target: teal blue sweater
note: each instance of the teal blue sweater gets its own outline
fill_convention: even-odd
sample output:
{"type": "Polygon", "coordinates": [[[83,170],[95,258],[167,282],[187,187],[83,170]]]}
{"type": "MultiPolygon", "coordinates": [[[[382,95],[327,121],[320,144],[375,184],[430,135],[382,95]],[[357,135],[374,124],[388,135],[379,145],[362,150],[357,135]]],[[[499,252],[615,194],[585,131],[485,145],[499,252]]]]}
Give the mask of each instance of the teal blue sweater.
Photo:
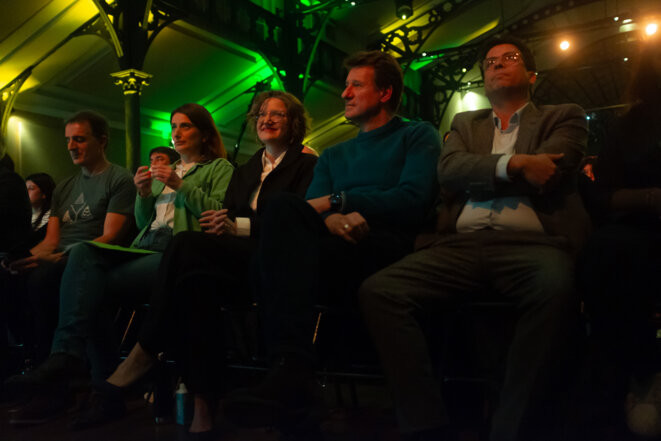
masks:
{"type": "Polygon", "coordinates": [[[306,195],[308,199],[344,191],[346,196],[343,213],[358,212],[367,220],[369,225],[407,231],[414,231],[429,213],[438,191],[436,167],[440,151],[440,138],[437,130],[427,122],[404,122],[398,116],[385,125],[369,132],[360,132],[357,137],[327,149],[323,152],[316,165],[313,178],[306,195]]]}

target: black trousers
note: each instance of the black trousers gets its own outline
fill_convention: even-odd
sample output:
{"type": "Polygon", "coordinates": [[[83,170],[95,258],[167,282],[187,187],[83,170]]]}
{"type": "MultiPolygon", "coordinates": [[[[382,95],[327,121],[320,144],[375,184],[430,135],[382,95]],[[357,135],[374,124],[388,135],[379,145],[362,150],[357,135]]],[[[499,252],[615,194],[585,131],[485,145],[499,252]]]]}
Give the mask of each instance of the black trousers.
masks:
{"type": "Polygon", "coordinates": [[[199,232],[181,232],[173,238],[163,255],[150,301],[150,310],[140,331],[139,342],[148,352],[155,355],[165,351],[172,354],[182,367],[184,379],[189,390],[196,393],[213,392],[222,386],[219,382],[225,353],[221,307],[234,304],[249,304],[252,300],[248,278],[251,259],[257,242],[250,238],[227,236],[216,236],[199,232]]]}
{"type": "Polygon", "coordinates": [[[59,292],[60,282],[68,259],[64,258],[57,263],[41,262],[39,266],[31,271],[26,276],[25,286],[32,311],[34,331],[33,331],[35,346],[35,365],[40,364],[49,356],[54,333],[58,322],[59,300],[59,292]]]}
{"type": "Polygon", "coordinates": [[[294,195],[284,194],[270,202],[263,215],[262,228],[254,270],[257,296],[269,351],[273,355],[295,353],[312,359],[312,342],[315,320],[314,305],[319,304],[351,308],[357,307],[356,292],[363,279],[378,270],[396,261],[412,250],[413,241],[411,236],[399,234],[371,225],[370,233],[355,245],[329,232],[322,218],[306,201],[294,195]]]}
{"type": "Polygon", "coordinates": [[[595,354],[597,358],[595,369],[607,366],[616,372],[606,370],[601,373],[604,377],[598,387],[613,394],[615,399],[621,401],[628,389],[629,377],[633,374],[642,383],[661,370],[661,357],[657,340],[656,326],[651,321],[656,305],[661,299],[661,292],[658,287],[658,276],[661,269],[661,225],[658,221],[645,223],[613,224],[605,226],[595,232],[587,243],[579,260],[578,282],[585,297],[585,305],[591,321],[595,354]]]}

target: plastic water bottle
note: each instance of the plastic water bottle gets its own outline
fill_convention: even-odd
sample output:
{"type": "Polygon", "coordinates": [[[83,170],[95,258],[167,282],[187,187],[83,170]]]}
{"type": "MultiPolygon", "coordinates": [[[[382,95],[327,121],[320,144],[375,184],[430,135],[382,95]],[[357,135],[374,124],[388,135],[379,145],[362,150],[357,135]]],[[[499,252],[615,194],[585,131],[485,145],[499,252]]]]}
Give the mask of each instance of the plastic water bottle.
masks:
{"type": "Polygon", "coordinates": [[[175,393],[175,420],[178,425],[188,425],[192,421],[193,409],[193,396],[188,391],[184,383],[180,382],[175,393]]]}

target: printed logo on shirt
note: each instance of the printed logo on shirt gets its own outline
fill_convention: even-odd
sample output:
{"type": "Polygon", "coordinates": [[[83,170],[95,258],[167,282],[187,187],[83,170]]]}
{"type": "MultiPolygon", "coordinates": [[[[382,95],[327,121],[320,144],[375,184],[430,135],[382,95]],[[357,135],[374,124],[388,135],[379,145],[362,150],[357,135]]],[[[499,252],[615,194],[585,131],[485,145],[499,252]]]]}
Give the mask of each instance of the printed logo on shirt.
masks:
{"type": "Polygon", "coordinates": [[[88,204],[86,204],[84,195],[82,192],[75,201],[66,211],[62,219],[62,223],[74,223],[80,220],[92,218],[91,210],[88,204]]]}

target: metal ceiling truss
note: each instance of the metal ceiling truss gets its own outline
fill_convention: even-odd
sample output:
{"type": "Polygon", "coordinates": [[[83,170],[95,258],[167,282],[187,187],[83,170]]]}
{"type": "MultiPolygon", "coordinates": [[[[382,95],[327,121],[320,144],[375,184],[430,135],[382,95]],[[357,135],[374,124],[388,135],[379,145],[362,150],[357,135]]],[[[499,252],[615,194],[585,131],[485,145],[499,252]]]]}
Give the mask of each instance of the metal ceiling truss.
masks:
{"type": "Polygon", "coordinates": [[[431,121],[438,126],[442,120],[448,104],[456,91],[472,86],[474,87],[480,85],[481,81],[468,83],[463,81],[465,76],[475,63],[479,46],[471,44],[446,53],[424,72],[423,79],[426,94],[423,98],[426,104],[423,108],[422,118],[431,121]]]}
{"type": "Polygon", "coordinates": [[[382,39],[375,44],[374,48],[380,47],[384,51],[401,58],[400,62],[407,62],[417,57],[419,49],[422,47],[431,34],[442,24],[446,21],[458,15],[483,0],[447,0],[431,9],[419,16],[415,15],[414,22],[422,18],[427,17],[427,23],[420,25],[411,25],[405,24],[398,28],[384,35],[382,39]]]}
{"type": "Polygon", "coordinates": [[[178,15],[192,24],[261,54],[276,68],[287,90],[302,99],[314,80],[322,78],[332,83],[341,83],[344,79],[342,63],[347,54],[322,40],[321,37],[330,14],[337,8],[350,7],[345,0],[331,0],[306,8],[297,0],[284,0],[284,10],[275,14],[249,1],[221,0],[154,0],[155,6],[162,10],[178,15]]]}

